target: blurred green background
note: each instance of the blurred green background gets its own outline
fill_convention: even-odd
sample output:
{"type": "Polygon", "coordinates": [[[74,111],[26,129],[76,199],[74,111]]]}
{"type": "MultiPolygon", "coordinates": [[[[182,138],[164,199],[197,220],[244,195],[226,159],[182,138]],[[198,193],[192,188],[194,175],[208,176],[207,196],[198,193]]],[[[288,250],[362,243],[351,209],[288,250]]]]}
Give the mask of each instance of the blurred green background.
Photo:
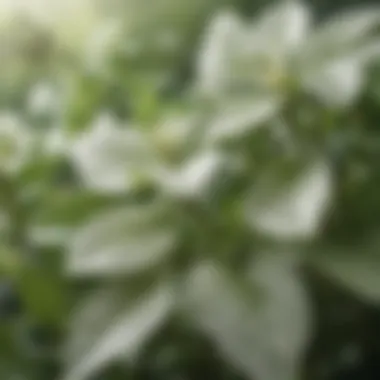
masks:
{"type": "MultiPolygon", "coordinates": [[[[41,158],[13,181],[2,179],[0,184],[2,207],[11,217],[11,231],[6,231],[0,251],[0,378],[14,380],[55,380],[61,374],[60,349],[64,340],[71,309],[96,285],[87,281],[68,281],[62,269],[62,251],[48,244],[41,247],[26,237],[28,226],[42,222],[72,225],[85,219],[90,212],[121,200],[76,193],[75,175],[69,164],[58,159],[47,162],[41,158]],[[24,196],[24,189],[30,187],[30,196],[24,196]]],[[[55,61],[63,62],[62,51],[49,51],[49,41],[42,41],[40,46],[32,46],[27,34],[14,44],[25,51],[25,59],[20,60],[20,67],[7,67],[5,59],[4,70],[0,67],[0,105],[21,114],[32,128],[47,130],[56,115],[34,115],[28,111],[27,98],[31,87],[40,79],[57,81],[57,69],[62,74],[59,78],[70,90],[69,104],[64,107],[64,117],[75,132],[93,118],[100,108],[110,109],[116,115],[124,119],[138,115],[143,120],[149,120],[161,103],[166,102],[174,107],[180,106],[183,92],[192,77],[192,56],[206,19],[193,19],[189,24],[191,30],[180,53],[149,59],[149,55],[127,63],[117,54],[109,64],[112,69],[110,75],[100,76],[81,71],[67,72],[64,64],[58,69],[55,61]],[[170,71],[169,79],[153,86],[157,70],[170,71]]],[[[324,153],[333,163],[339,190],[330,219],[324,229],[321,244],[334,244],[349,251],[366,247],[364,254],[375,254],[380,248],[378,233],[380,226],[380,92],[380,64],[371,68],[371,74],[364,93],[356,106],[335,120],[326,120],[324,130],[329,139],[324,153]],[[345,126],[335,128],[331,123],[345,126]]],[[[302,380],[374,380],[380,378],[380,308],[359,295],[348,292],[344,287],[309,269],[305,269],[303,274],[311,296],[317,323],[315,336],[306,354],[302,380]]],[[[157,333],[132,366],[127,364],[112,365],[92,380],[191,380],[202,379],[231,380],[246,379],[244,374],[232,369],[219,355],[209,340],[174,317],[157,333]]],[[[350,7],[379,1],[347,0],[309,0],[319,20],[350,7]]],[[[244,13],[254,14],[266,4],[268,0],[236,0],[235,5],[244,13]]],[[[379,277],[374,292],[380,293],[380,260],[374,260],[379,277]]]]}

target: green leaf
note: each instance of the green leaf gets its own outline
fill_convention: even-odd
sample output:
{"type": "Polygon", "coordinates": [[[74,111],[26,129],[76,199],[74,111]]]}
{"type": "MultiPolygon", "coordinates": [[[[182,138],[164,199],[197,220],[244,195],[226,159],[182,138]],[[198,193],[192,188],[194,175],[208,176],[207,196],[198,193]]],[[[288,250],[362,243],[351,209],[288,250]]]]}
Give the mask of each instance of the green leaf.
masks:
{"type": "Polygon", "coordinates": [[[105,206],[109,202],[108,198],[81,191],[69,190],[57,190],[46,196],[42,203],[36,212],[33,222],[37,224],[47,224],[75,225],[89,217],[94,212],[105,206]]]}
{"type": "Polygon", "coordinates": [[[367,246],[361,247],[347,247],[347,250],[340,247],[321,250],[311,257],[312,264],[323,274],[329,277],[334,281],[360,297],[370,302],[377,303],[380,301],[380,257],[374,245],[372,248],[367,246]]]}
{"type": "Polygon", "coordinates": [[[90,218],[93,214],[103,209],[110,204],[110,199],[96,195],[81,191],[81,192],[70,190],[60,190],[56,191],[52,191],[47,194],[34,205],[34,210],[29,217],[28,222],[28,235],[31,240],[40,245],[57,245],[61,246],[66,244],[68,239],[79,225],[90,218]]]}

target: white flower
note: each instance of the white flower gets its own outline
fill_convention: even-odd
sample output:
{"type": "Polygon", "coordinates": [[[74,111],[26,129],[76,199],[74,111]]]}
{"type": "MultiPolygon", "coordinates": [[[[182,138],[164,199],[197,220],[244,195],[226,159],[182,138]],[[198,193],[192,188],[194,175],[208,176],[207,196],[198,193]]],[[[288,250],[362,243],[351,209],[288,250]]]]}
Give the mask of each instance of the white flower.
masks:
{"type": "Polygon", "coordinates": [[[142,183],[152,184],[165,193],[181,197],[199,197],[211,188],[217,178],[230,164],[223,154],[206,148],[202,150],[200,145],[202,141],[199,121],[195,115],[187,115],[180,117],[168,117],[149,132],[143,132],[130,126],[120,126],[111,118],[107,116],[101,117],[89,131],[84,132],[74,144],[71,150],[71,157],[85,185],[97,191],[115,193],[123,193],[134,189],[142,183]]]}
{"type": "Polygon", "coordinates": [[[200,55],[198,67],[199,78],[198,89],[202,94],[217,100],[250,94],[261,94],[286,95],[289,86],[297,85],[304,90],[313,94],[329,105],[334,106],[344,106],[350,104],[360,91],[363,82],[362,77],[365,65],[380,53],[379,41],[372,42],[370,33],[380,21],[380,13],[378,9],[359,12],[352,12],[331,20],[310,33],[311,25],[310,11],[300,1],[282,1],[282,2],[266,12],[252,24],[244,24],[236,15],[229,13],[222,13],[213,21],[207,35],[200,55]]]}
{"type": "Polygon", "coordinates": [[[118,125],[117,122],[110,117],[106,115],[98,119],[95,125],[83,134],[73,145],[71,157],[81,176],[85,184],[94,189],[105,192],[118,193],[127,191],[132,189],[137,185],[140,180],[148,179],[157,164],[157,162],[148,140],[145,137],[141,132],[130,127],[118,125]]]}
{"type": "Polygon", "coordinates": [[[308,15],[305,8],[295,2],[283,2],[280,6],[272,9],[251,25],[243,23],[236,15],[229,13],[223,13],[216,16],[209,29],[199,60],[199,71],[200,85],[208,94],[219,97],[229,93],[230,95],[255,91],[260,93],[278,85],[286,74],[286,67],[291,53],[303,40],[308,28],[308,15]]]}
{"type": "Polygon", "coordinates": [[[14,114],[0,114],[0,172],[4,172],[10,174],[17,172],[27,162],[32,146],[32,136],[30,132],[14,114]]]}

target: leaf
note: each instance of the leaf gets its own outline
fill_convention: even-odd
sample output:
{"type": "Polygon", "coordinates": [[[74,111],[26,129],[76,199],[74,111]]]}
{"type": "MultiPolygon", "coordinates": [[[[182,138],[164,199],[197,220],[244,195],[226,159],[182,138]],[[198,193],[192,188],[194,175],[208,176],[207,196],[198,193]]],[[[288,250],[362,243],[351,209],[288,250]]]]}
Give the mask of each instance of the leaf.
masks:
{"type": "Polygon", "coordinates": [[[349,53],[352,49],[361,45],[365,39],[369,37],[371,33],[380,22],[380,13],[378,8],[367,8],[367,9],[348,11],[344,13],[340,13],[336,16],[326,21],[326,23],[319,27],[309,39],[305,41],[305,45],[302,49],[302,54],[311,64],[318,65],[331,59],[335,60],[345,54],[349,53]]]}
{"type": "Polygon", "coordinates": [[[234,138],[239,138],[254,130],[274,116],[280,107],[280,102],[274,98],[242,99],[238,102],[234,101],[230,101],[222,107],[213,120],[211,120],[206,137],[211,143],[218,142],[222,140],[234,138]]]}
{"type": "Polygon", "coordinates": [[[342,249],[342,246],[335,249],[330,247],[323,251],[317,252],[311,259],[312,264],[322,273],[332,278],[332,279],[357,295],[370,302],[377,303],[380,301],[380,258],[377,252],[374,252],[374,248],[364,247],[347,247],[347,249],[342,249]]]}
{"type": "Polygon", "coordinates": [[[175,246],[177,237],[176,229],[166,225],[165,214],[161,211],[160,206],[143,206],[135,205],[116,210],[109,210],[98,215],[80,230],[71,242],[68,257],[67,269],[71,275],[86,276],[105,276],[125,274],[132,274],[156,265],[169,255],[175,246]]]}
{"type": "Polygon", "coordinates": [[[92,296],[90,300],[84,305],[73,320],[72,329],[66,350],[67,354],[67,372],[63,380],[86,380],[110,362],[123,358],[130,359],[159,327],[165,320],[173,305],[173,290],[168,286],[162,286],[150,292],[139,300],[133,303],[123,297],[123,293],[115,293],[114,289],[106,289],[92,296]]]}
{"type": "Polygon", "coordinates": [[[375,37],[374,39],[370,40],[356,49],[353,55],[353,58],[363,65],[365,65],[369,63],[373,63],[371,62],[376,59],[380,56],[380,43],[379,39],[375,37]]]}
{"type": "Polygon", "coordinates": [[[379,50],[378,45],[372,42],[371,34],[380,23],[380,14],[379,9],[373,8],[342,13],[322,25],[308,40],[300,50],[296,60],[297,69],[301,84],[306,90],[315,94],[327,105],[331,105],[335,107],[345,107],[351,105],[356,99],[363,87],[365,66],[378,55],[379,50]]]}
{"type": "Polygon", "coordinates": [[[255,262],[251,274],[252,279],[247,282],[247,286],[243,288],[237,281],[228,276],[227,272],[215,264],[211,263],[202,264],[194,269],[188,284],[188,290],[189,314],[202,330],[206,332],[217,346],[219,350],[231,364],[240,369],[250,378],[261,380],[290,380],[295,379],[298,372],[302,354],[309,337],[309,311],[307,299],[296,273],[291,266],[275,257],[264,256],[255,262]],[[257,290],[262,290],[261,297],[257,297],[257,290]]]}
{"type": "Polygon", "coordinates": [[[69,225],[76,225],[87,218],[96,211],[103,208],[109,204],[109,198],[99,196],[83,191],[80,192],[68,190],[58,190],[46,195],[36,211],[33,220],[33,224],[44,224],[49,225],[54,224],[69,225]]]}
{"type": "Polygon", "coordinates": [[[362,89],[364,84],[364,67],[354,59],[348,59],[332,62],[310,74],[304,78],[304,87],[319,98],[322,102],[328,106],[343,107],[349,106],[356,100],[362,89]]]}
{"type": "Polygon", "coordinates": [[[322,162],[316,162],[305,172],[293,181],[290,185],[276,189],[270,188],[277,185],[272,184],[262,187],[254,188],[248,198],[243,204],[247,222],[252,229],[259,232],[281,240],[296,239],[309,239],[315,236],[318,232],[323,218],[329,207],[332,193],[332,179],[329,166],[322,162]]]}
{"type": "Polygon", "coordinates": [[[230,59],[241,41],[243,28],[242,24],[237,15],[230,11],[222,11],[215,16],[210,25],[206,33],[199,57],[197,66],[198,76],[198,84],[200,93],[210,97],[220,96],[220,92],[226,87],[226,77],[228,75],[230,59]]]}
{"type": "Polygon", "coordinates": [[[266,48],[269,50],[274,49],[286,54],[304,41],[309,31],[310,23],[310,13],[308,9],[301,1],[293,0],[285,0],[273,6],[265,11],[254,26],[253,30],[257,35],[259,43],[267,44],[266,48]]]}
{"type": "Polygon", "coordinates": [[[42,245],[54,245],[65,246],[79,225],[90,218],[90,216],[109,205],[109,199],[84,192],[60,191],[56,191],[43,197],[43,201],[35,207],[35,210],[30,217],[28,225],[28,234],[30,239],[35,243],[42,245]]]}
{"type": "Polygon", "coordinates": [[[48,247],[49,246],[64,247],[67,243],[72,237],[75,232],[75,227],[71,228],[67,226],[57,225],[46,226],[40,225],[40,226],[36,225],[29,228],[28,234],[28,238],[35,244],[41,247],[42,246],[48,247]]]}
{"type": "Polygon", "coordinates": [[[176,197],[191,198],[199,198],[208,194],[215,184],[217,179],[229,163],[224,155],[218,152],[212,151],[207,151],[201,153],[190,159],[178,168],[164,172],[160,176],[158,180],[163,190],[169,194],[176,197]]]}

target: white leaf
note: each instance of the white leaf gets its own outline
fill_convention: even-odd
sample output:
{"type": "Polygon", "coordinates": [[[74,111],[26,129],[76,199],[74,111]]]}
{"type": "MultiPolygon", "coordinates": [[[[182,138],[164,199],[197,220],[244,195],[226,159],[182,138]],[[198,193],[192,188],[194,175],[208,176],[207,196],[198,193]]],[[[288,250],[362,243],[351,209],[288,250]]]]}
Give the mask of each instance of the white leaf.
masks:
{"type": "Polygon", "coordinates": [[[364,83],[363,72],[364,69],[358,61],[353,59],[347,59],[342,61],[332,62],[321,68],[316,70],[305,77],[303,85],[307,90],[315,95],[328,106],[337,107],[346,107],[351,105],[359,95],[364,83]]]}
{"type": "Polygon", "coordinates": [[[105,292],[95,295],[84,308],[74,321],[73,329],[67,350],[69,354],[68,367],[64,380],[86,380],[111,361],[123,358],[131,359],[146,341],[161,325],[165,320],[173,305],[173,289],[167,286],[156,289],[135,303],[128,302],[110,292],[105,292]]]}
{"type": "Polygon", "coordinates": [[[285,0],[267,10],[253,27],[253,29],[261,41],[262,44],[269,44],[265,47],[269,50],[277,49],[282,54],[288,54],[302,43],[308,34],[310,26],[310,12],[304,4],[296,0],[285,0]]]}
{"type": "Polygon", "coordinates": [[[364,65],[370,63],[375,59],[377,59],[380,55],[380,43],[379,39],[377,39],[369,41],[358,48],[354,53],[353,57],[357,59],[358,62],[364,65]]]}
{"type": "Polygon", "coordinates": [[[294,271],[288,266],[274,260],[269,260],[265,257],[256,262],[252,274],[254,285],[250,285],[251,293],[247,288],[239,289],[238,281],[233,281],[218,265],[210,263],[203,264],[194,269],[188,285],[189,314],[209,336],[213,339],[219,350],[232,365],[241,370],[250,378],[254,378],[258,380],[292,380],[298,371],[302,353],[309,338],[309,307],[306,297],[294,271]],[[257,298],[256,287],[263,292],[261,297],[257,298]]]}
{"type": "Polygon", "coordinates": [[[374,7],[373,9],[355,10],[340,14],[329,20],[315,31],[305,43],[300,52],[301,56],[300,59],[304,61],[306,66],[312,66],[318,69],[320,65],[324,66],[326,62],[344,57],[350,54],[354,50],[362,45],[369,36],[370,32],[380,23],[380,9],[374,7]]]}
{"type": "Polygon", "coordinates": [[[249,225],[255,230],[278,239],[309,239],[315,236],[318,232],[323,218],[329,206],[332,190],[332,180],[330,170],[324,163],[318,162],[312,166],[309,170],[298,178],[288,187],[279,191],[274,191],[278,195],[271,196],[274,190],[270,188],[261,190],[266,190],[269,195],[265,200],[254,191],[244,206],[246,217],[249,225]]]}
{"type": "Polygon", "coordinates": [[[70,274],[82,276],[103,276],[134,273],[158,264],[173,250],[177,237],[176,230],[165,225],[164,215],[159,213],[153,206],[134,206],[106,212],[99,215],[92,221],[83,227],[72,240],[71,247],[68,257],[68,270],[70,274]]]}
{"type": "Polygon", "coordinates": [[[225,88],[227,84],[226,79],[229,75],[230,65],[229,61],[241,42],[242,32],[242,27],[241,22],[236,15],[231,12],[224,11],[218,14],[211,23],[211,26],[206,34],[204,43],[200,53],[198,65],[199,85],[200,92],[208,96],[219,96],[221,91],[225,88]]]}
{"type": "Polygon", "coordinates": [[[190,198],[198,198],[210,191],[217,178],[226,166],[226,158],[220,153],[212,151],[207,151],[196,156],[190,159],[177,169],[169,170],[161,173],[158,179],[164,191],[174,196],[190,198]]]}
{"type": "Polygon", "coordinates": [[[107,329],[111,327],[117,317],[131,307],[131,300],[122,287],[113,285],[110,285],[91,292],[86,298],[82,300],[75,309],[71,311],[68,328],[67,340],[62,351],[63,361],[67,367],[72,367],[82,360],[83,355],[88,353],[107,329]]]}
{"type": "Polygon", "coordinates": [[[67,242],[71,239],[74,234],[74,228],[65,227],[59,226],[31,226],[28,233],[29,239],[35,244],[42,246],[46,245],[49,246],[66,246],[67,242]]]}
{"type": "Polygon", "coordinates": [[[338,45],[341,45],[345,43],[352,43],[364,37],[378,25],[380,21],[380,8],[370,8],[372,9],[354,10],[339,14],[333,18],[330,19],[318,29],[310,42],[311,45],[316,44],[334,43],[338,45]]]}
{"type": "Polygon", "coordinates": [[[274,345],[284,350],[289,357],[295,358],[303,352],[310,336],[310,307],[305,290],[297,273],[297,257],[286,252],[278,252],[270,254],[262,254],[253,260],[249,269],[251,281],[264,291],[264,296],[266,291],[269,297],[268,301],[262,311],[262,319],[271,323],[274,328],[269,331],[274,345]]]}
{"type": "Polygon", "coordinates": [[[260,99],[243,100],[235,102],[231,101],[222,107],[215,118],[210,123],[206,137],[211,142],[217,142],[221,140],[233,138],[238,138],[255,129],[274,116],[279,109],[280,103],[276,98],[262,98],[260,99]]]}

